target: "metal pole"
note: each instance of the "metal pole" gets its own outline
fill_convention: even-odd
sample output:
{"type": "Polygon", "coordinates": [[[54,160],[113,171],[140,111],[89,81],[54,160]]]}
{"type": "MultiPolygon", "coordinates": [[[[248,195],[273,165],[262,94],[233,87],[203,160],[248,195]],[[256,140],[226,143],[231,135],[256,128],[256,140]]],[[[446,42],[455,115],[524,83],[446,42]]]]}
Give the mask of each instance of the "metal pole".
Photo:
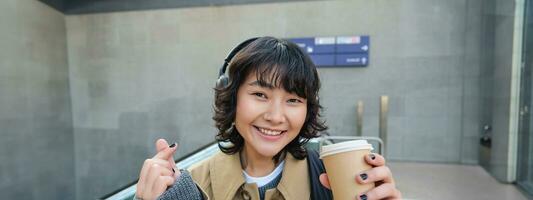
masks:
{"type": "Polygon", "coordinates": [[[387,96],[381,96],[380,99],[380,104],[379,123],[379,139],[380,137],[383,141],[383,144],[385,147],[388,142],[387,141],[387,125],[389,106],[389,97],[387,96]]]}
{"type": "Polygon", "coordinates": [[[356,129],[357,129],[356,136],[362,136],[363,118],[363,113],[364,109],[363,100],[362,102],[361,100],[357,102],[357,108],[356,129]]]}

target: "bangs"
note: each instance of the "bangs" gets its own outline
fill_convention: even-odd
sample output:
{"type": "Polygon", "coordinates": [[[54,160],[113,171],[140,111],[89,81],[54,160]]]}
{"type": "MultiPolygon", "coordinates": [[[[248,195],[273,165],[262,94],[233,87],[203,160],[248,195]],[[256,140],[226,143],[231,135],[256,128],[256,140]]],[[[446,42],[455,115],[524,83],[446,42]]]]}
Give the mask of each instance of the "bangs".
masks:
{"type": "Polygon", "coordinates": [[[267,64],[263,63],[263,65],[260,65],[252,69],[251,73],[255,73],[259,85],[263,87],[272,88],[281,88],[290,93],[296,94],[298,96],[307,99],[308,95],[308,89],[312,87],[311,83],[314,81],[312,77],[306,76],[301,69],[303,67],[297,67],[278,64],[267,64]]]}
{"type": "Polygon", "coordinates": [[[313,70],[314,65],[310,59],[294,44],[283,41],[274,41],[271,43],[267,42],[261,50],[249,54],[248,62],[245,63],[245,75],[255,73],[260,86],[269,87],[282,88],[288,92],[295,94],[302,98],[306,99],[311,96],[316,96],[312,93],[317,90],[317,82],[315,74],[313,70]]]}

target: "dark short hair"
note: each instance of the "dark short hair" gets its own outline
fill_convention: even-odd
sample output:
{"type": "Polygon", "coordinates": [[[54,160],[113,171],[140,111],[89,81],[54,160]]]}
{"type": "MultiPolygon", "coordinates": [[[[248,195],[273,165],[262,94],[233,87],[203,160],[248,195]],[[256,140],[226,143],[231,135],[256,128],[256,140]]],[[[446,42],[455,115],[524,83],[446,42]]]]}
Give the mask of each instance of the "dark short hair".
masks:
{"type": "Polygon", "coordinates": [[[229,65],[228,75],[230,80],[227,86],[219,88],[215,88],[214,120],[218,133],[216,137],[218,145],[222,152],[229,154],[233,154],[242,150],[244,145],[244,140],[233,125],[236,115],[237,91],[249,74],[254,73],[257,75],[257,79],[260,85],[265,86],[270,84],[276,87],[281,87],[288,92],[293,93],[307,100],[307,112],[305,121],[297,137],[284,147],[284,149],[274,157],[275,162],[279,161],[281,154],[287,151],[293,155],[296,159],[303,159],[308,155],[304,146],[311,138],[319,137],[321,132],[328,128],[320,118],[320,112],[322,108],[319,102],[318,94],[320,86],[320,82],[316,68],[309,56],[305,53],[295,44],[289,41],[272,37],[261,37],[254,41],[238,52],[231,61],[229,65]]]}

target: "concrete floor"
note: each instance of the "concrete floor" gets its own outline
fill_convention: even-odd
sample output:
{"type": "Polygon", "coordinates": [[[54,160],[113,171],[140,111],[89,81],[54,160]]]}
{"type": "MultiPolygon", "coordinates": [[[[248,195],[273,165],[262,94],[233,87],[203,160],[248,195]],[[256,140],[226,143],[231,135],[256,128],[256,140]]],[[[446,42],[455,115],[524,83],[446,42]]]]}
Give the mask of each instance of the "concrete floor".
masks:
{"type": "Polygon", "coordinates": [[[449,200],[458,199],[481,200],[528,200],[528,198],[518,190],[516,186],[512,184],[504,184],[497,181],[491,176],[480,166],[447,164],[417,163],[391,162],[387,164],[391,169],[395,178],[397,186],[401,191],[405,200],[449,200]]]}

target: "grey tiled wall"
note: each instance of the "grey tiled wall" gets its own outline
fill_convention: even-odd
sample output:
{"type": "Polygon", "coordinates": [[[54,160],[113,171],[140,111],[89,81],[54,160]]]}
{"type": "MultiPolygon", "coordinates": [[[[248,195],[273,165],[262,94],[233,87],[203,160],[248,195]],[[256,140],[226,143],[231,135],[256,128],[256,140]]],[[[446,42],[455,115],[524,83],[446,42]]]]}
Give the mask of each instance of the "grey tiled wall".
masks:
{"type": "Polygon", "coordinates": [[[74,199],[74,144],[71,118],[67,60],[65,19],[62,14],[37,1],[2,0],[0,4],[0,178],[0,199],[74,199]]]}

